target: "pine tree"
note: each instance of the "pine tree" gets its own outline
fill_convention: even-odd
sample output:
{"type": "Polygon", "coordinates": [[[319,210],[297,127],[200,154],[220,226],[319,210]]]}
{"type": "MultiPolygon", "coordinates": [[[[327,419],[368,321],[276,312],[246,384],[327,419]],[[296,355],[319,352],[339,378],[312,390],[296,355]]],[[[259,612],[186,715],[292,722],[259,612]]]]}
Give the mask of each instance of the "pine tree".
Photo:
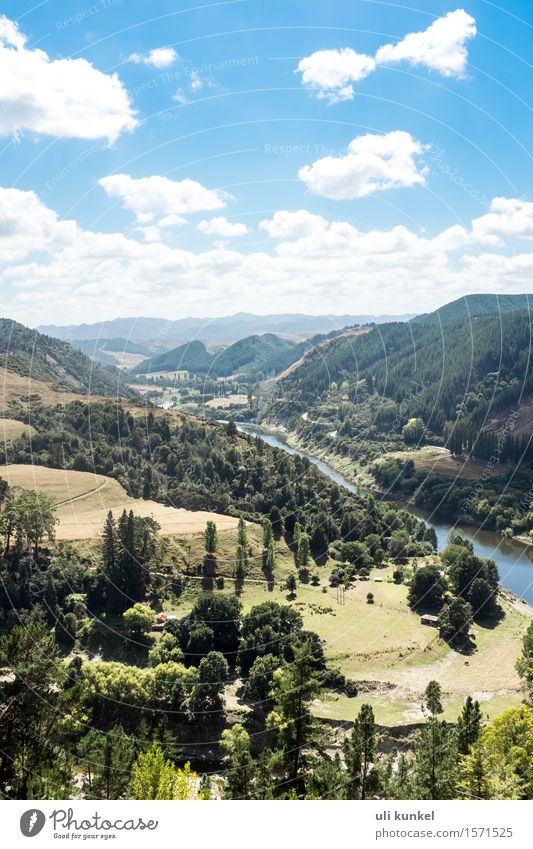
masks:
{"type": "Polygon", "coordinates": [[[124,589],[120,564],[120,554],[117,536],[117,527],[112,512],[109,510],[104,526],[102,538],[102,570],[106,581],[107,611],[111,613],[122,613],[125,607],[124,589]]]}
{"type": "Polygon", "coordinates": [[[438,715],[443,712],[440,685],[435,681],[430,681],[424,695],[424,708],[429,714],[429,720],[425,728],[420,732],[415,750],[414,769],[414,782],[418,798],[435,800],[440,799],[449,799],[454,797],[455,772],[457,761],[457,750],[455,738],[447,723],[438,719],[438,715]]]}
{"type": "Polygon", "coordinates": [[[462,712],[457,721],[457,747],[460,754],[465,755],[469,754],[472,746],[478,739],[481,733],[482,727],[482,719],[479,702],[473,700],[471,696],[467,696],[462,712]]]}
{"type": "Polygon", "coordinates": [[[294,648],[294,660],[289,664],[275,672],[272,696],[274,701],[274,709],[269,715],[267,721],[268,726],[277,731],[277,749],[275,761],[286,770],[288,785],[297,788],[303,789],[304,781],[302,770],[305,764],[305,746],[312,740],[314,724],[308,705],[308,699],[318,691],[319,686],[312,664],[312,649],[310,640],[294,648]]]}
{"type": "Polygon", "coordinates": [[[457,783],[457,791],[459,798],[466,799],[473,799],[478,800],[491,798],[491,788],[486,766],[484,753],[481,746],[474,744],[470,753],[461,759],[460,766],[459,777],[457,783]]]}
{"type": "Polygon", "coordinates": [[[372,707],[367,704],[363,704],[357,717],[354,722],[351,736],[345,740],[344,747],[345,762],[348,775],[347,798],[364,800],[377,791],[378,783],[378,772],[374,767],[377,749],[377,732],[372,707]]]}

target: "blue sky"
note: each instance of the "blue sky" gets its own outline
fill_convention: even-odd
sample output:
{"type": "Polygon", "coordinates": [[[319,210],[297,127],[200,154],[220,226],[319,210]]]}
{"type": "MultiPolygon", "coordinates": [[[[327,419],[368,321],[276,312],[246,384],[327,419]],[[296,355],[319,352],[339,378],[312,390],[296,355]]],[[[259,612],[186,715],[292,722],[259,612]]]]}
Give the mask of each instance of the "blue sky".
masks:
{"type": "Polygon", "coordinates": [[[4,314],[29,323],[91,321],[122,315],[222,315],[242,310],[262,312],[402,313],[430,309],[467,292],[533,291],[531,117],[533,10],[531,2],[401,2],[286,0],[207,3],[124,0],[74,0],[26,5],[20,1],[0,3],[0,269],[4,314]]]}

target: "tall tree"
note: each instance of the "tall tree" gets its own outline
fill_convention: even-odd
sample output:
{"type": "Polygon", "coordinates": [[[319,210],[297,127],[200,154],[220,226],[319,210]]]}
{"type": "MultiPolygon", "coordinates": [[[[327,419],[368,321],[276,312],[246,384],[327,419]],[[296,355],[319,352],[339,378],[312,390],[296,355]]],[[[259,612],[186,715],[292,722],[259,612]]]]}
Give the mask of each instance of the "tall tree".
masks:
{"type": "Polygon", "coordinates": [[[243,566],[246,571],[248,563],[248,535],[247,531],[246,524],[242,515],[239,519],[237,533],[237,546],[242,548],[242,552],[243,566]]]}
{"type": "Polygon", "coordinates": [[[478,700],[474,701],[471,696],[468,696],[463,707],[461,714],[458,719],[456,731],[457,735],[457,746],[458,750],[461,755],[467,755],[473,745],[478,739],[481,733],[482,727],[482,717],[478,700]]]}
{"type": "Polygon", "coordinates": [[[278,763],[286,769],[289,786],[303,791],[305,780],[302,769],[305,765],[304,749],[311,739],[313,730],[313,721],[308,704],[310,697],[318,691],[319,685],[313,666],[312,648],[310,641],[306,641],[295,648],[293,662],[277,670],[274,676],[273,692],[274,708],[267,718],[268,726],[277,731],[278,763]]]}
{"type": "Polygon", "coordinates": [[[267,551],[273,539],[273,535],[272,524],[269,518],[264,517],[262,524],[263,538],[263,548],[267,551]]]}
{"type": "Polygon", "coordinates": [[[377,731],[372,707],[367,704],[363,704],[353,726],[351,736],[345,739],[344,748],[345,762],[348,775],[347,798],[352,799],[366,799],[376,792],[379,784],[378,773],[375,764],[377,749],[377,731]]]}
{"type": "Polygon", "coordinates": [[[428,725],[420,732],[416,745],[413,771],[415,788],[419,798],[432,800],[453,798],[455,789],[455,776],[457,760],[457,751],[455,737],[446,723],[438,719],[438,715],[443,712],[440,685],[435,681],[431,681],[426,688],[423,705],[429,716],[428,725]]]}
{"type": "Polygon", "coordinates": [[[84,794],[87,798],[96,799],[118,799],[126,797],[129,789],[130,774],[133,760],[135,755],[135,744],[133,739],[123,731],[122,726],[118,725],[106,733],[93,728],[88,733],[80,742],[80,756],[85,765],[84,794]]]}
{"type": "Polygon", "coordinates": [[[210,520],[207,522],[204,536],[205,542],[205,549],[208,555],[213,555],[217,553],[219,541],[216,523],[210,520]]]}

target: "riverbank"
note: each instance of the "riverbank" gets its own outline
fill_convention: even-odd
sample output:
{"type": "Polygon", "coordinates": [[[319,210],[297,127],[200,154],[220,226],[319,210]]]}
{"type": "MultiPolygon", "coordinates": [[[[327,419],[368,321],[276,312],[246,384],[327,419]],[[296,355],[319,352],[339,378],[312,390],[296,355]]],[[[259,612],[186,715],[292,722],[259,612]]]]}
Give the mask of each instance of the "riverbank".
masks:
{"type": "MultiPolygon", "coordinates": [[[[530,541],[520,541],[515,538],[506,538],[494,532],[461,522],[454,522],[411,504],[387,496],[387,500],[397,503],[436,530],[439,551],[446,546],[449,533],[453,529],[459,530],[473,542],[476,553],[480,557],[493,559],[498,567],[501,586],[529,605],[533,605],[533,548],[530,541]]],[[[264,426],[251,423],[236,423],[241,432],[256,434],[270,444],[290,453],[297,453],[306,457],[340,485],[352,491],[361,493],[370,492],[378,498],[384,497],[382,492],[376,487],[365,485],[342,460],[323,451],[314,454],[291,432],[282,426],[264,426]]]]}

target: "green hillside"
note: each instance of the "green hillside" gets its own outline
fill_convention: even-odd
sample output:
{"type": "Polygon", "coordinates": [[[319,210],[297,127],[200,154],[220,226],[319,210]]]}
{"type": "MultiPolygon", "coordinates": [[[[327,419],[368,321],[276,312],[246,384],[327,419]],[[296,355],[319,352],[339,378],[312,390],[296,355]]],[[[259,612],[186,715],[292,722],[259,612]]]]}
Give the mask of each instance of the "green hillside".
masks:
{"type": "Polygon", "coordinates": [[[520,310],[530,310],[533,305],[533,296],[526,294],[509,295],[501,294],[472,294],[460,298],[440,308],[429,314],[418,316],[414,321],[425,321],[432,318],[441,322],[456,319],[468,320],[478,316],[489,314],[497,314],[501,315],[520,310]]]}
{"type": "Polygon", "coordinates": [[[142,362],[132,370],[137,374],[145,374],[164,371],[186,370],[197,373],[208,373],[214,376],[224,377],[240,372],[268,372],[272,370],[272,362],[281,363],[283,367],[291,362],[290,355],[292,351],[299,357],[299,346],[273,334],[265,334],[260,336],[254,335],[238,341],[216,354],[209,354],[203,342],[196,340],[142,362]]]}
{"type": "Polygon", "coordinates": [[[310,352],[303,364],[282,382],[283,397],[307,403],[326,397],[333,383],[345,383],[352,401],[362,401],[368,392],[391,400],[395,404],[385,406],[378,415],[377,424],[394,419],[401,404],[403,417],[419,416],[433,432],[442,433],[446,422],[466,413],[480,423],[488,412],[515,401],[533,389],[531,377],[531,315],[526,311],[516,311],[501,315],[481,315],[470,320],[452,319],[440,324],[430,318],[410,323],[396,323],[383,325],[359,337],[342,337],[331,342],[326,349],[310,352]]]}
{"type": "Polygon", "coordinates": [[[66,342],[47,336],[9,319],[0,319],[0,365],[14,373],[50,383],[55,387],[76,392],[85,392],[112,397],[118,394],[130,397],[134,394],[126,385],[119,385],[119,372],[104,369],[84,354],[66,342]]]}

